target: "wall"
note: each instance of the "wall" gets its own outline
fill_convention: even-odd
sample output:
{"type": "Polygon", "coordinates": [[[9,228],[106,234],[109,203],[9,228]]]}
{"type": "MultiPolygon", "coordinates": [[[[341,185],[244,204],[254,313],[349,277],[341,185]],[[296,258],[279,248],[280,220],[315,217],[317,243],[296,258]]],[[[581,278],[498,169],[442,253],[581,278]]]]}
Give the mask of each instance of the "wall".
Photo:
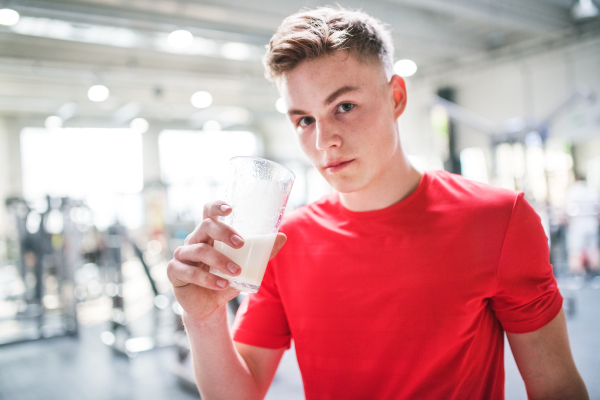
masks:
{"type": "Polygon", "coordinates": [[[6,213],[5,200],[10,197],[21,195],[21,167],[19,137],[19,133],[21,128],[19,121],[15,118],[0,116],[0,240],[6,237],[7,227],[7,217],[6,213]]]}
{"type": "MultiPolygon", "coordinates": [[[[457,103],[501,126],[509,119],[519,117],[534,117],[539,120],[547,115],[558,105],[581,88],[590,88],[600,96],[600,38],[590,38],[583,41],[556,49],[540,50],[535,54],[523,55],[516,54],[502,61],[489,60],[478,65],[424,76],[417,73],[414,78],[407,78],[409,102],[406,112],[400,119],[400,129],[408,153],[429,154],[435,153],[435,144],[428,114],[428,108],[437,89],[446,86],[454,87],[457,92],[457,103]]],[[[578,170],[585,174],[586,162],[594,153],[586,147],[593,140],[600,137],[600,100],[593,103],[579,101],[556,117],[550,125],[550,137],[572,141],[575,149],[578,170]]],[[[487,147],[490,142],[489,137],[468,127],[458,124],[458,150],[472,146],[487,147]]]]}

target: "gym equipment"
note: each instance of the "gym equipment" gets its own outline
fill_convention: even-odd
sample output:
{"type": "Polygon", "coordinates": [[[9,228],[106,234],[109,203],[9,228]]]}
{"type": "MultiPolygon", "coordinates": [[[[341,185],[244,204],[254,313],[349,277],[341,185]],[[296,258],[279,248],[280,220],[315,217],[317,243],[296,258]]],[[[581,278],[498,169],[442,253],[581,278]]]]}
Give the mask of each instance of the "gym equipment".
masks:
{"type": "Polygon", "coordinates": [[[117,223],[109,227],[106,241],[107,245],[104,256],[105,266],[109,282],[106,285],[106,292],[112,299],[112,314],[110,324],[110,330],[101,333],[101,340],[116,351],[129,357],[135,357],[138,353],[174,344],[174,335],[175,327],[172,320],[172,312],[169,308],[172,295],[160,293],[156,283],[144,258],[144,254],[132,238],[128,236],[124,227],[117,223]],[[151,312],[151,320],[144,331],[150,331],[147,335],[135,336],[132,327],[133,321],[128,319],[126,312],[127,305],[123,294],[124,278],[122,269],[123,261],[123,252],[127,245],[131,248],[135,256],[141,263],[144,271],[144,275],[151,287],[153,298],[153,306],[151,312]]]}
{"type": "Polygon", "coordinates": [[[0,299],[5,305],[4,309],[13,311],[3,315],[0,322],[5,328],[0,330],[0,344],[32,340],[64,335],[78,335],[77,300],[74,294],[74,273],[84,262],[81,252],[82,233],[77,221],[73,219],[80,207],[84,207],[82,203],[68,198],[51,198],[47,196],[45,200],[46,210],[40,213],[35,210],[22,198],[10,198],[6,200],[9,219],[9,231],[8,248],[9,258],[16,265],[4,267],[3,281],[4,285],[0,286],[0,299]]]}
{"type": "Polygon", "coordinates": [[[525,139],[525,134],[536,131],[544,142],[548,138],[549,125],[561,115],[580,101],[584,100],[590,104],[594,104],[596,100],[596,94],[593,90],[583,87],[576,91],[556,106],[543,117],[538,119],[533,116],[529,116],[521,118],[513,118],[504,122],[502,127],[484,117],[464,108],[453,102],[438,96],[433,96],[433,105],[441,105],[446,111],[450,119],[468,126],[491,137],[494,145],[506,142],[512,142],[525,139]]]}

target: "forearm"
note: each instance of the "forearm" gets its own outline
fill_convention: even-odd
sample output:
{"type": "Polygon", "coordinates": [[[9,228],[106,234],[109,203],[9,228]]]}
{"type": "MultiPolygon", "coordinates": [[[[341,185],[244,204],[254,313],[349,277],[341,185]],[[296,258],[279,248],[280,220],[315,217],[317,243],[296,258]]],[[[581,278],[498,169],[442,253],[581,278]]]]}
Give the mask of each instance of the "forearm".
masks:
{"type": "Polygon", "coordinates": [[[231,336],[228,325],[226,308],[222,308],[213,313],[206,321],[199,323],[189,320],[185,314],[183,320],[189,337],[197,386],[203,399],[211,400],[216,399],[258,399],[262,397],[255,380],[246,363],[235,348],[231,336]]]}
{"type": "Polygon", "coordinates": [[[545,387],[531,387],[532,385],[527,386],[528,399],[533,400],[589,400],[589,396],[584,382],[577,372],[568,378],[562,378],[553,388],[545,387]]]}

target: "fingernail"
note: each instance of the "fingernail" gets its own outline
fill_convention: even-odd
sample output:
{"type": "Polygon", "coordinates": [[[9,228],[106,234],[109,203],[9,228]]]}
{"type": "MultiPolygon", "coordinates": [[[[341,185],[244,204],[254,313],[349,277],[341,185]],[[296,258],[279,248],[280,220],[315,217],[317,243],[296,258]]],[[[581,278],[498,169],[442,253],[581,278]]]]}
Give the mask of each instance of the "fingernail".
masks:
{"type": "Polygon", "coordinates": [[[228,283],[227,281],[222,279],[218,279],[216,282],[217,286],[222,287],[220,288],[224,288],[227,284],[228,283]]]}
{"type": "Polygon", "coordinates": [[[239,267],[233,263],[229,263],[227,266],[227,268],[232,274],[236,274],[240,269],[240,267],[239,267]]]}
{"type": "Polygon", "coordinates": [[[222,212],[227,212],[230,208],[231,210],[231,207],[225,204],[224,204],[219,207],[222,212]]]}
{"type": "Polygon", "coordinates": [[[234,245],[239,246],[243,244],[244,243],[243,239],[239,236],[238,235],[234,235],[231,237],[231,241],[234,245]]]}

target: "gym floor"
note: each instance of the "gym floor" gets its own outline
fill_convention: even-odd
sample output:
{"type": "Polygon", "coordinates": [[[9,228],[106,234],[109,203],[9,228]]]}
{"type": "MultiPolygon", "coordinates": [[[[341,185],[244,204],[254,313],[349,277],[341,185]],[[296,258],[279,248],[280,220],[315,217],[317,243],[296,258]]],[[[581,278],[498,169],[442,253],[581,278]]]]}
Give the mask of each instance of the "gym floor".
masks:
{"type": "MultiPolygon", "coordinates": [[[[131,359],[114,352],[100,341],[100,333],[108,328],[105,323],[81,328],[79,338],[64,337],[0,346],[0,399],[13,400],[121,400],[161,400],[165,399],[176,400],[199,399],[196,389],[180,384],[173,371],[177,366],[177,354],[173,348],[162,348],[142,353],[131,359]]],[[[591,399],[600,399],[600,306],[600,290],[586,283],[583,288],[576,290],[562,289],[563,295],[574,300],[567,302],[569,332],[574,358],[587,386],[591,399]]],[[[302,386],[293,351],[288,351],[285,355],[267,399],[303,400],[302,386]]],[[[513,400],[526,400],[525,388],[507,346],[506,361],[506,398],[513,400]]]]}

